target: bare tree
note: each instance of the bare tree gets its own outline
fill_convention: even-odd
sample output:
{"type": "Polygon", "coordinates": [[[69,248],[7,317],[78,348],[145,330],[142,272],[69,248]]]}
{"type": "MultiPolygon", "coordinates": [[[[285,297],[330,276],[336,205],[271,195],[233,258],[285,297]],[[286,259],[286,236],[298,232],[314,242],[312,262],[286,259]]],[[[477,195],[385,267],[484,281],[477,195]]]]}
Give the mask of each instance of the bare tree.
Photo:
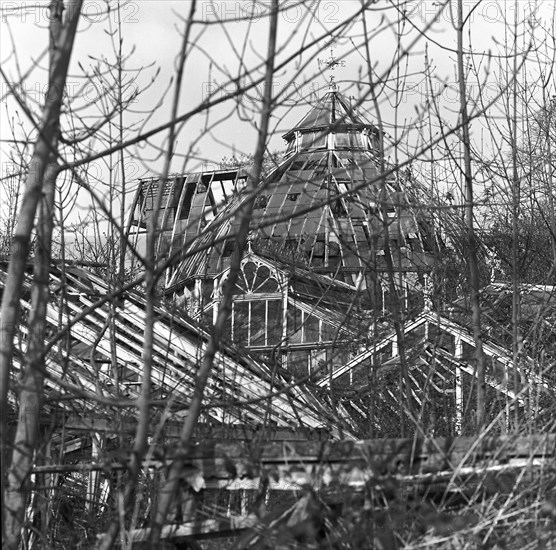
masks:
{"type": "MultiPolygon", "coordinates": [[[[69,64],[82,3],[73,3],[66,18],[62,23],[63,2],[58,2],[52,5],[53,14],[51,26],[51,66],[46,104],[33,157],[30,163],[17,227],[14,234],[11,258],[0,311],[0,327],[3,334],[0,352],[0,403],[2,418],[6,419],[9,377],[15,341],[15,331],[19,318],[19,303],[26,260],[37,207],[43,196],[38,234],[39,250],[37,256],[33,318],[30,322],[31,334],[36,335],[30,339],[23,382],[23,391],[20,398],[19,419],[11,467],[2,497],[3,544],[8,548],[18,548],[25,509],[26,488],[36,445],[41,406],[43,367],[40,360],[43,345],[51,238],[54,184],[58,171],[55,163],[59,133],[59,119],[69,64]]],[[[7,436],[3,420],[1,436],[3,457],[7,436]]]]}
{"type": "MultiPolygon", "coordinates": [[[[161,108],[156,119],[135,104],[123,47],[122,4],[107,10],[114,62],[99,56],[78,64],[83,84],[95,82],[103,91],[95,105],[80,105],[63,95],[81,4],[52,3],[49,93],[30,166],[21,160],[26,182],[16,227],[11,218],[6,231],[15,228],[9,270],[3,285],[0,353],[3,457],[12,454],[3,496],[3,537],[8,548],[30,541],[26,508],[37,509],[30,474],[48,471],[37,457],[41,410],[70,414],[74,429],[84,429],[86,412],[102,417],[104,431],[90,435],[79,451],[107,465],[108,474],[84,458],[78,482],[64,468],[66,431],[57,427],[60,480],[68,484],[86,481],[91,523],[103,505],[101,548],[133,544],[127,537],[133,528],[150,527],[149,544],[158,544],[173,508],[180,506],[180,521],[191,520],[194,485],[185,468],[198,429],[232,418],[239,424],[326,426],[334,436],[453,434],[462,432],[462,384],[445,375],[446,393],[438,388],[436,364],[450,354],[440,336],[410,333],[415,319],[426,319],[426,331],[439,331],[432,318],[457,325],[451,312],[464,300],[470,303],[474,369],[465,375],[476,393],[475,431],[489,429],[484,316],[480,294],[484,228],[478,227],[478,180],[485,171],[471,129],[492,122],[489,111],[505,93],[513,101],[506,118],[511,123],[519,109],[516,87],[521,59],[515,54],[496,98],[472,97],[467,59],[473,54],[464,36],[471,25],[461,0],[455,5],[455,72],[458,77],[457,117],[443,116],[440,93],[419,104],[416,116],[405,123],[404,93],[413,77],[432,88],[433,72],[428,49],[425,75],[412,76],[413,53],[431,34],[450,2],[436,6],[433,20],[415,23],[403,1],[386,6],[363,0],[343,18],[327,22],[319,2],[252,4],[263,11],[221,16],[219,4],[190,1],[179,21],[177,50],[171,83],[161,95],[172,97],[168,113],[161,108]],[[362,63],[358,80],[341,95],[333,78],[322,98],[306,92],[312,78],[323,78],[321,67],[339,68],[344,58],[320,59],[335,40],[362,63]],[[98,257],[71,259],[70,232],[82,225],[72,210],[80,208],[76,188],[92,206],[82,219],[93,220],[93,235],[84,230],[81,243],[98,257]],[[155,162],[154,175],[140,180],[133,202],[127,158],[139,164],[150,154],[155,162]],[[213,170],[197,171],[209,159],[203,148],[210,139],[234,159],[213,170]],[[238,153],[228,121],[240,120],[254,142],[238,153]],[[261,277],[260,293],[252,283],[261,275],[249,258],[258,255],[262,267],[281,265],[281,277],[261,277]],[[456,274],[460,289],[441,295],[442,275],[465,264],[469,270],[456,274]],[[439,185],[452,192],[462,179],[463,189],[454,206],[427,188],[439,185]],[[171,463],[157,451],[169,440],[168,432],[178,437],[180,451],[171,463]],[[372,49],[393,33],[392,56],[387,64],[372,49]],[[209,70],[201,98],[191,84],[198,81],[199,55],[209,70]],[[224,63],[214,52],[213,33],[225,39],[229,56],[224,63]],[[144,464],[153,456],[168,468],[162,475],[144,472],[144,464]],[[7,433],[8,400],[19,414],[15,434],[7,433]],[[283,156],[269,155],[285,126],[287,149],[283,156]],[[25,270],[31,239],[36,240],[32,281],[25,270]],[[293,35],[281,34],[281,25],[294,11],[297,18],[293,35]],[[444,405],[445,419],[439,419],[439,403],[452,391],[460,401],[444,405]],[[423,183],[414,171],[421,163],[435,166],[423,183]],[[263,28],[268,46],[263,54],[253,44],[263,28]],[[61,258],[51,257],[54,238],[61,239],[61,258]],[[295,232],[310,217],[314,234],[295,232]],[[292,118],[312,113],[292,130],[292,118]],[[417,360],[421,336],[430,340],[417,360]],[[94,163],[103,164],[102,176],[94,177],[94,163]],[[135,236],[126,225],[127,216],[135,223],[135,236]],[[179,492],[184,484],[188,495],[184,505],[179,492]],[[305,92],[298,95],[295,82],[303,82],[305,92]],[[319,70],[310,69],[315,56],[319,56],[319,70]],[[17,339],[28,343],[20,355],[17,339]],[[365,110],[376,123],[363,122],[365,110]],[[19,315],[23,301],[30,315],[19,315]],[[444,229],[453,242],[442,243],[444,229]]],[[[522,178],[516,126],[510,130],[511,160],[496,152],[512,185],[512,258],[516,267],[522,178]]],[[[518,269],[513,267],[513,363],[516,374],[522,357],[518,269]]],[[[536,134],[545,147],[542,160],[528,156],[530,164],[548,164],[546,188],[552,183],[551,110],[547,109],[536,134]]],[[[35,120],[23,97],[12,90],[33,126],[35,120]]],[[[466,323],[459,323],[456,336],[468,335],[466,323]]],[[[38,529],[46,542],[50,525],[38,529]]],[[[453,348],[464,347],[454,336],[453,348]]],[[[548,226],[554,228],[553,208],[548,226]]]]}

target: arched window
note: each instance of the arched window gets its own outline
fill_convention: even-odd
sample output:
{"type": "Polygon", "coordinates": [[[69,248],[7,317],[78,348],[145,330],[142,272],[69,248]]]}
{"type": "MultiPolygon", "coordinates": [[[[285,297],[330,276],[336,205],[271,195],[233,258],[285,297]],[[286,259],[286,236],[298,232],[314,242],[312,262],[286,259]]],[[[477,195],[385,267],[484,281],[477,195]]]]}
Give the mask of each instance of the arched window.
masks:
{"type": "Polygon", "coordinates": [[[281,289],[275,273],[265,265],[248,261],[242,264],[235,290],[232,311],[228,324],[228,332],[233,342],[241,346],[258,347],[274,346],[282,340],[282,326],[283,310],[281,289]]]}
{"type": "Polygon", "coordinates": [[[279,292],[279,285],[277,280],[268,267],[260,264],[258,265],[250,260],[242,265],[236,286],[239,291],[244,294],[259,293],[274,293],[279,292]]]}

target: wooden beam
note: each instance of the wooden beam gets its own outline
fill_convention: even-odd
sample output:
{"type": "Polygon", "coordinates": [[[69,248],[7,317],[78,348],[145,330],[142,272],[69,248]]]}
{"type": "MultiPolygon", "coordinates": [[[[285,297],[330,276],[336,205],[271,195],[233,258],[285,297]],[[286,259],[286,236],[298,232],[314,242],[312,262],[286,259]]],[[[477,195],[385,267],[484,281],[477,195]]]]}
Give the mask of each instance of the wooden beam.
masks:
{"type": "MultiPolygon", "coordinates": [[[[336,479],[339,483],[355,486],[369,479],[387,475],[419,475],[458,471],[465,467],[510,465],[518,461],[532,461],[556,457],[556,434],[541,434],[520,437],[506,436],[471,437],[421,439],[395,439],[327,442],[309,441],[272,442],[254,448],[252,443],[225,441],[211,441],[198,444],[185,454],[186,467],[195,469],[207,482],[222,480],[229,481],[258,478],[267,475],[276,480],[282,479],[303,483],[317,483],[321,478],[336,479]]],[[[38,466],[32,471],[37,473],[81,471],[89,471],[97,469],[119,469],[126,468],[127,452],[118,452],[112,455],[108,454],[99,462],[87,464],[65,464],[38,466]]],[[[182,457],[183,451],[178,448],[162,448],[156,447],[149,460],[144,462],[144,468],[167,468],[174,458],[182,457]]]]}

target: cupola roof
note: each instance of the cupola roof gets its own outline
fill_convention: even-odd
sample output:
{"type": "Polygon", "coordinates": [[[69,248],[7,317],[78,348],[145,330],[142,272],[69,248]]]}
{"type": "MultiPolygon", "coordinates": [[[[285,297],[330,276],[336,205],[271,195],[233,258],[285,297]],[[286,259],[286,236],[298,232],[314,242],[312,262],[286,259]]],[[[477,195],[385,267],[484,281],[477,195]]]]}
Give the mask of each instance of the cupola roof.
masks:
{"type": "Polygon", "coordinates": [[[374,129],[376,128],[357,114],[351,106],[349,100],[337,91],[333,90],[327,92],[315,105],[296,125],[283,135],[284,140],[289,141],[296,132],[300,132],[322,130],[330,127],[339,128],[350,126],[355,129],[363,128],[374,129]]]}

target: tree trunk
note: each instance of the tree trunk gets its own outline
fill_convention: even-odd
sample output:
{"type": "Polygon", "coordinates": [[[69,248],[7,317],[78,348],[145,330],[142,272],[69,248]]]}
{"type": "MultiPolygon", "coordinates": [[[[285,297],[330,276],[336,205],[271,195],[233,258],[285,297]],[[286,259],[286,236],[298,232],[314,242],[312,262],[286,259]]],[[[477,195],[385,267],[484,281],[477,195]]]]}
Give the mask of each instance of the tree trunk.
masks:
{"type": "Polygon", "coordinates": [[[7,279],[5,284],[0,315],[0,399],[2,456],[6,457],[5,450],[9,443],[6,432],[8,387],[14,349],[14,342],[19,319],[21,294],[26,260],[38,204],[44,194],[41,218],[38,230],[38,245],[33,286],[29,343],[23,366],[20,406],[13,453],[9,475],[6,481],[6,470],[2,468],[2,508],[3,548],[18,548],[21,534],[21,528],[24,517],[28,475],[34,455],[42,395],[44,364],[37,363],[37,357],[41,356],[45,333],[46,302],[48,294],[48,273],[50,262],[50,245],[53,215],[52,210],[54,185],[58,170],[57,166],[48,164],[56,157],[60,114],[69,64],[82,2],[72,2],[65,25],[61,28],[62,1],[52,5],[53,14],[51,28],[51,66],[48,88],[42,122],[34,153],[29,166],[24,196],[14,237],[7,279]]]}
{"type": "Polygon", "coordinates": [[[485,357],[483,351],[481,320],[481,310],[479,292],[480,287],[479,270],[477,256],[477,242],[474,227],[473,175],[471,162],[470,123],[467,106],[466,76],[464,66],[463,39],[464,20],[462,0],[458,0],[457,49],[457,62],[459,82],[460,104],[460,117],[464,155],[465,207],[466,240],[467,248],[467,260],[469,268],[470,298],[472,313],[472,325],[475,348],[477,395],[476,402],[476,428],[479,432],[485,423],[486,392],[485,369],[485,357]]]}
{"type": "Polygon", "coordinates": [[[46,328],[46,316],[49,293],[49,273],[51,253],[51,240],[53,225],[54,188],[58,169],[56,165],[50,165],[45,175],[44,198],[41,205],[37,230],[37,242],[29,323],[29,340],[20,380],[21,390],[19,396],[19,412],[11,464],[8,474],[8,491],[6,495],[5,506],[7,514],[4,527],[5,547],[10,548],[19,546],[19,539],[25,516],[25,509],[30,490],[30,472],[34,462],[34,457],[38,444],[42,404],[45,366],[42,357],[46,328]]]}

